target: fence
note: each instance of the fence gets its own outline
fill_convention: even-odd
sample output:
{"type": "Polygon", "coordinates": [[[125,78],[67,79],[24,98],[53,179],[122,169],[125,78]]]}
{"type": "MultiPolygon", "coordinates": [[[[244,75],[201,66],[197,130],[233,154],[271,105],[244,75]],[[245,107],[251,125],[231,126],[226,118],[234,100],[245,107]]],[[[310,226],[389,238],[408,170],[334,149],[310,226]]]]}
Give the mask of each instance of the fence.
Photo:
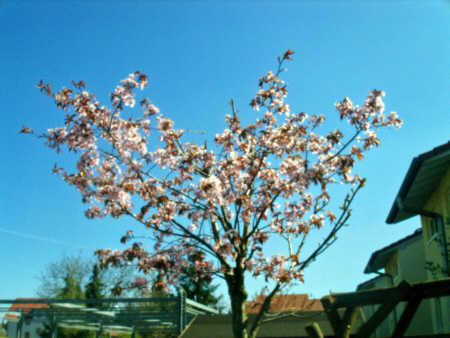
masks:
{"type": "Polygon", "coordinates": [[[3,320],[9,335],[17,338],[21,338],[25,330],[32,327],[35,331],[37,327],[48,332],[48,336],[53,338],[57,336],[58,327],[65,327],[86,330],[95,331],[97,337],[101,337],[104,332],[128,333],[130,337],[134,338],[137,332],[162,331],[168,332],[181,333],[192,318],[198,314],[218,314],[216,310],[186,298],[184,292],[180,292],[177,296],[145,298],[119,298],[97,299],[14,299],[0,299],[0,311],[8,314],[3,320]]]}

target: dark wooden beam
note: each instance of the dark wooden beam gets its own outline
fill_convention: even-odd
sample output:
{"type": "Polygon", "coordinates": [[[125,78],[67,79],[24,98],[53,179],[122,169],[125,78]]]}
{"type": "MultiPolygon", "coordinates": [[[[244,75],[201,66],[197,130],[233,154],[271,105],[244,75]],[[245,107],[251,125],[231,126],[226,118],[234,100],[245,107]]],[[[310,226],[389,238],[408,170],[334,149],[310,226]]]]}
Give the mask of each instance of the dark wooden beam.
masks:
{"type": "Polygon", "coordinates": [[[410,323],[414,316],[423,298],[423,294],[419,292],[415,292],[412,296],[406,307],[403,312],[401,317],[396,327],[394,332],[393,337],[403,337],[410,324],[410,323]]]}
{"type": "Polygon", "coordinates": [[[389,298],[385,298],[383,304],[379,308],[371,317],[367,322],[362,325],[358,331],[357,336],[359,338],[363,338],[370,337],[375,330],[381,323],[391,312],[399,302],[403,299],[408,296],[411,291],[411,287],[408,282],[402,281],[399,286],[395,288],[395,293],[392,293],[389,298]]]}
{"type": "Polygon", "coordinates": [[[433,281],[422,283],[418,283],[413,285],[414,292],[419,292],[423,293],[423,299],[439,297],[450,296],[450,278],[444,278],[446,279],[441,279],[433,281]]]}
{"type": "MultiPolygon", "coordinates": [[[[347,293],[337,293],[331,295],[333,307],[338,308],[344,308],[355,305],[362,306],[376,304],[382,304],[385,299],[393,297],[397,292],[398,285],[397,287],[384,288],[375,290],[351,292],[347,293]]],[[[423,292],[423,299],[437,297],[450,296],[450,278],[445,278],[437,280],[420,283],[411,284],[413,292],[423,292]]],[[[406,294],[403,300],[402,298],[401,301],[408,301],[408,297],[406,294]]]]}

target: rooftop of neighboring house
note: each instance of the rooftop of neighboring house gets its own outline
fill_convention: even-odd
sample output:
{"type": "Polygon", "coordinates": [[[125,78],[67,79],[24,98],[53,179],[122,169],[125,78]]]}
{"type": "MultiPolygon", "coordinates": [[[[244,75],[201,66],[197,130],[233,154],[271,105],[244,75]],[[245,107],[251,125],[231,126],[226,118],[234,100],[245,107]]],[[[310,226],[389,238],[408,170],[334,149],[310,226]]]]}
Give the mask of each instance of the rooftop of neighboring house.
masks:
{"type": "Polygon", "coordinates": [[[3,318],[5,320],[12,320],[19,319],[20,315],[16,313],[6,313],[3,318]]]}
{"type": "Polygon", "coordinates": [[[388,224],[398,223],[418,214],[418,210],[422,208],[438,185],[450,167],[450,141],[429,151],[419,155],[413,159],[406,175],[399,190],[386,220],[388,224]]]}
{"type": "MultiPolygon", "coordinates": [[[[309,299],[307,294],[288,294],[284,295],[275,295],[272,300],[268,313],[288,312],[311,311],[322,311],[323,307],[319,299],[309,299]]],[[[254,314],[258,313],[262,304],[266,297],[265,295],[259,295],[252,301],[247,301],[245,304],[245,309],[248,314],[254,314]]]]}
{"type": "Polygon", "coordinates": [[[372,254],[365,268],[364,273],[372,273],[377,271],[382,268],[384,268],[390,257],[394,254],[396,250],[405,246],[412,242],[413,242],[421,238],[422,234],[422,229],[420,228],[413,233],[405,237],[382,248],[372,253],[372,254]]]}
{"type": "Polygon", "coordinates": [[[358,291],[369,289],[373,289],[377,281],[383,278],[386,278],[386,275],[382,274],[374,277],[359,284],[358,285],[356,289],[358,291]]]}
{"type": "MultiPolygon", "coordinates": [[[[295,338],[306,338],[310,336],[306,331],[306,326],[312,322],[317,323],[325,337],[334,337],[333,329],[326,315],[325,311],[303,311],[305,312],[283,314],[279,316],[273,315],[269,319],[263,323],[257,337],[264,338],[272,338],[281,337],[286,338],[290,337],[295,338]]],[[[232,315],[197,315],[188,325],[178,338],[210,338],[211,336],[223,338],[233,338],[232,328],[232,315]]],[[[352,337],[354,336],[363,323],[362,312],[358,311],[355,323],[352,329],[352,337]]],[[[248,314],[249,322],[252,322],[256,316],[255,314],[248,314]]],[[[338,311],[341,318],[344,311],[338,311]]]]}
{"type": "MultiPolygon", "coordinates": [[[[48,304],[44,303],[38,303],[32,302],[34,303],[22,303],[12,304],[9,309],[10,312],[20,312],[27,313],[34,309],[49,308],[48,304]]],[[[16,298],[16,300],[21,301],[36,301],[40,299],[38,298],[16,298]]]]}

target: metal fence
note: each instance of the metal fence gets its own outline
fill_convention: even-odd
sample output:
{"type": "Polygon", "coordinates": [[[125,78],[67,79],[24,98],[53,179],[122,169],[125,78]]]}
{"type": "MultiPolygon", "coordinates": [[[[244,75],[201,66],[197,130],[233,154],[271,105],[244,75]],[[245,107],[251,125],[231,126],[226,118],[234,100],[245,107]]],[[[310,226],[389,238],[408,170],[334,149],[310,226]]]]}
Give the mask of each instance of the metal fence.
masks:
{"type": "Polygon", "coordinates": [[[217,310],[186,298],[184,292],[180,292],[177,296],[142,298],[77,299],[1,299],[0,300],[0,312],[5,312],[3,323],[9,336],[19,338],[25,337],[24,333],[31,329],[33,334],[31,337],[36,336],[35,330],[45,331],[49,337],[57,338],[58,327],[62,327],[94,331],[97,337],[101,337],[105,332],[125,333],[134,338],[137,332],[142,333],[146,332],[159,331],[181,333],[193,317],[198,314],[218,314],[217,310]]]}

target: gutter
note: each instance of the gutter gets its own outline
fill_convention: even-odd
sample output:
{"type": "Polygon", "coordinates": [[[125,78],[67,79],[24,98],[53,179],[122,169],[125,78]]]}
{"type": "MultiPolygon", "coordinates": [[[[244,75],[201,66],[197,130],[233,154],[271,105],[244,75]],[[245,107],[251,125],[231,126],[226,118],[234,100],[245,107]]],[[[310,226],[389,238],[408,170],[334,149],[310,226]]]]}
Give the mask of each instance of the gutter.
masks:
{"type": "Polygon", "coordinates": [[[409,210],[405,210],[402,200],[408,193],[412,183],[418,172],[421,166],[422,162],[419,156],[413,159],[413,160],[403,182],[397,195],[397,197],[390,211],[386,220],[386,223],[389,224],[397,223],[395,219],[399,212],[403,210],[409,212],[409,210]]]}

